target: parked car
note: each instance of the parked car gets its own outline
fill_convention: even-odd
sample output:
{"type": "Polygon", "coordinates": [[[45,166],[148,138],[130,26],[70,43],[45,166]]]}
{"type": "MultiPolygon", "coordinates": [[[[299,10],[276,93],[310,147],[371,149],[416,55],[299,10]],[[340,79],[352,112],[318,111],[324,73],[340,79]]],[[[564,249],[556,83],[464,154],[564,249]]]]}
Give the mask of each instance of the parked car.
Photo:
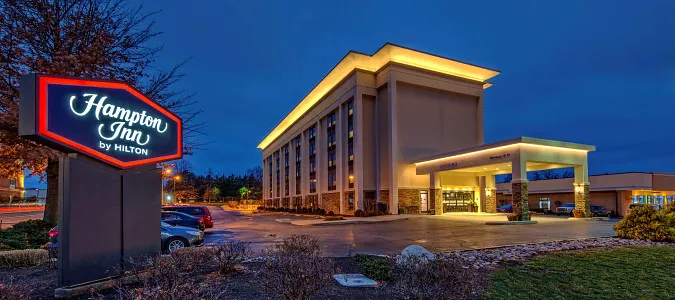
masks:
{"type": "Polygon", "coordinates": [[[177,249],[188,247],[200,247],[204,245],[204,236],[203,231],[194,228],[169,224],[165,222],[161,222],[161,232],[162,250],[166,252],[171,252],[177,249]]]}
{"type": "Polygon", "coordinates": [[[208,208],[203,206],[191,206],[173,205],[171,206],[163,206],[162,209],[164,211],[175,211],[185,213],[193,216],[202,218],[203,222],[204,222],[205,228],[212,228],[213,226],[212,216],[208,208]]]}
{"type": "Polygon", "coordinates": [[[58,247],[58,239],[59,229],[57,225],[56,227],[52,228],[48,233],[49,240],[47,244],[47,248],[50,249],[57,249],[58,247]]]}
{"type": "Polygon", "coordinates": [[[638,206],[650,205],[651,206],[657,211],[661,210],[661,206],[657,204],[644,204],[634,203],[629,205],[628,210],[627,212],[630,213],[632,209],[638,206]]]}
{"type": "Polygon", "coordinates": [[[610,211],[612,210],[607,210],[602,206],[592,205],[590,206],[591,212],[593,217],[611,217],[612,212],[610,211]]]}
{"type": "Polygon", "coordinates": [[[560,216],[561,215],[566,215],[573,216],[573,212],[575,209],[575,204],[573,203],[566,203],[556,208],[556,215],[560,216]]]}
{"type": "Polygon", "coordinates": [[[512,213],[513,211],[513,209],[512,204],[505,204],[507,205],[503,205],[497,208],[497,212],[504,213],[512,213]]]}
{"type": "Polygon", "coordinates": [[[184,213],[178,212],[161,212],[161,221],[171,225],[183,226],[187,227],[196,228],[203,231],[205,228],[202,218],[192,216],[184,213]]]}

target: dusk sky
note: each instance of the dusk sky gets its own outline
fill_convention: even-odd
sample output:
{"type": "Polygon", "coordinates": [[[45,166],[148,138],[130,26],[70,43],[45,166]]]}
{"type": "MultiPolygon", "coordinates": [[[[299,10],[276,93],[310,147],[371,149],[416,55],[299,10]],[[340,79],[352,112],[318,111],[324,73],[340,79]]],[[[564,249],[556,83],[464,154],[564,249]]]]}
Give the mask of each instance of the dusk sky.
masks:
{"type": "Polygon", "coordinates": [[[166,68],[187,58],[191,58],[184,70],[186,77],[179,87],[195,93],[203,112],[201,119],[207,123],[205,140],[213,143],[188,158],[199,174],[211,168],[217,173],[240,173],[261,163],[261,151],[255,147],[295,106],[350,49],[370,54],[387,42],[502,71],[492,81],[495,85],[485,91],[485,125],[486,143],[521,136],[527,136],[597,145],[597,151],[589,155],[590,174],[628,171],[675,172],[675,129],[675,17],[675,1],[508,1],[355,1],[288,1],[201,1],[155,0],[143,1],[146,11],[160,10],[155,27],[165,33],[157,40],[165,45],[157,66],[166,68]]]}

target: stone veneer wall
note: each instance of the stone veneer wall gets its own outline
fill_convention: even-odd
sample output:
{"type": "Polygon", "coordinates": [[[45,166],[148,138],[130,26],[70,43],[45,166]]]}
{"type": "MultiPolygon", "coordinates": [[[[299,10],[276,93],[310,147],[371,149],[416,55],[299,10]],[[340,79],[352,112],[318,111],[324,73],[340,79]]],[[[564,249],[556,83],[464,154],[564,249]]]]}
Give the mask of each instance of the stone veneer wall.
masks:
{"type": "Polygon", "coordinates": [[[399,211],[403,211],[403,213],[410,214],[420,214],[420,208],[421,204],[420,199],[420,193],[421,189],[398,189],[398,207],[399,211]]]}
{"type": "Polygon", "coordinates": [[[289,208],[290,206],[290,197],[285,197],[281,199],[281,207],[289,208]]]}
{"type": "MultiPolygon", "coordinates": [[[[356,209],[356,203],[354,197],[353,198],[354,200],[352,209],[349,208],[349,195],[350,193],[353,194],[354,192],[345,192],[344,195],[343,199],[344,211],[343,215],[353,215],[356,209]]],[[[335,213],[338,214],[337,210],[335,213]]]]}
{"type": "Polygon", "coordinates": [[[513,207],[513,214],[517,216],[517,220],[530,220],[529,214],[528,197],[528,182],[520,182],[518,183],[512,183],[513,207]]]}
{"type": "Polygon", "coordinates": [[[303,207],[308,208],[317,208],[318,206],[318,195],[314,194],[315,195],[309,195],[305,196],[304,200],[303,207]]]}
{"type": "Polygon", "coordinates": [[[322,208],[326,210],[326,214],[330,211],[332,211],[336,214],[340,214],[340,193],[338,192],[335,192],[331,193],[326,193],[322,194],[322,200],[323,206],[322,208]]]}
{"type": "Polygon", "coordinates": [[[583,212],[583,216],[581,217],[591,217],[592,215],[590,207],[590,185],[584,184],[583,187],[583,192],[576,192],[576,190],[574,194],[575,202],[575,209],[578,210],[582,210],[583,212]]]}
{"type": "Polygon", "coordinates": [[[389,197],[389,190],[380,190],[380,203],[385,203],[391,212],[389,197]]]}
{"type": "Polygon", "coordinates": [[[296,196],[291,198],[293,199],[292,207],[297,209],[302,208],[303,205],[302,200],[303,200],[302,196],[296,196]]]}
{"type": "Polygon", "coordinates": [[[433,209],[435,215],[440,215],[443,213],[442,200],[442,190],[440,189],[430,189],[429,197],[430,205],[430,209],[433,209]]]}
{"type": "Polygon", "coordinates": [[[271,205],[269,206],[274,207],[279,207],[280,201],[279,197],[271,200],[271,205]]]}
{"type": "Polygon", "coordinates": [[[497,196],[496,189],[491,189],[491,195],[489,196],[486,195],[486,199],[485,203],[486,207],[486,212],[489,213],[496,213],[497,203],[497,196]]]}

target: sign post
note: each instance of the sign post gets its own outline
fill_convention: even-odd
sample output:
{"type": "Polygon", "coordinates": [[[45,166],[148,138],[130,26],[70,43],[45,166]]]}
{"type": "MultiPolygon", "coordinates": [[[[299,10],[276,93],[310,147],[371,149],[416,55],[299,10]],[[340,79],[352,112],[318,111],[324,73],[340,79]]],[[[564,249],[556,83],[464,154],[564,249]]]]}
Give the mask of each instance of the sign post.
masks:
{"type": "Polygon", "coordinates": [[[157,255],[160,250],[160,214],[162,181],[161,172],[155,163],[182,158],[182,122],[180,118],[123,82],[59,77],[44,75],[29,75],[21,78],[19,134],[68,154],[59,161],[59,239],[58,276],[60,285],[73,285],[110,277],[126,267],[130,258],[157,255]]]}

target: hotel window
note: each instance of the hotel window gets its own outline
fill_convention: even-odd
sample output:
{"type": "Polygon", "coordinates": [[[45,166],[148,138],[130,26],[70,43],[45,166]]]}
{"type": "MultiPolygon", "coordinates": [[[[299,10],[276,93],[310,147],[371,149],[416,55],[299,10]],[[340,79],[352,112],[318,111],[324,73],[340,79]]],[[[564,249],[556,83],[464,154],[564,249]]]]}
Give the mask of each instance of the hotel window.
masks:
{"type": "Polygon", "coordinates": [[[328,143],[329,151],[330,149],[330,148],[336,145],[335,137],[335,133],[330,133],[332,134],[329,134],[327,139],[328,143]]]}
{"type": "Polygon", "coordinates": [[[311,161],[310,164],[310,173],[312,173],[316,171],[316,163],[315,161],[311,161]]]}
{"type": "Polygon", "coordinates": [[[275,185],[276,191],[276,196],[279,197],[280,195],[280,155],[279,151],[278,151],[274,153],[274,155],[276,166],[276,187],[275,185]]]}
{"type": "Polygon", "coordinates": [[[633,203],[636,204],[645,204],[645,196],[641,195],[636,195],[634,196],[633,197],[633,203]]]}
{"type": "Polygon", "coordinates": [[[310,193],[315,193],[316,191],[316,179],[312,179],[311,181],[310,179],[310,193]]]}
{"type": "Polygon", "coordinates": [[[550,210],[550,198],[548,197],[541,197],[543,198],[539,198],[539,208],[542,209],[546,210],[550,210]]]}
{"type": "Polygon", "coordinates": [[[669,205],[675,203],[675,196],[668,196],[666,197],[667,201],[668,206],[669,205]]]}
{"type": "Polygon", "coordinates": [[[348,114],[349,116],[353,115],[354,108],[353,107],[353,101],[350,101],[348,104],[348,114]]]}
{"type": "Polygon", "coordinates": [[[348,152],[348,159],[351,163],[353,161],[354,157],[353,151],[353,147],[349,147],[348,152]]]}
{"type": "Polygon", "coordinates": [[[348,138],[353,138],[354,133],[353,130],[353,124],[350,122],[348,125],[348,138]]]}
{"type": "Polygon", "coordinates": [[[289,155],[289,146],[287,145],[285,146],[284,147],[284,156],[285,164],[284,175],[285,173],[284,180],[284,192],[285,196],[288,196],[290,192],[289,189],[289,180],[290,182],[289,173],[289,160],[290,162],[289,155]]]}
{"type": "Polygon", "coordinates": [[[296,165],[296,195],[302,194],[301,193],[301,167],[298,163],[298,165],[296,165]]]}
{"type": "Polygon", "coordinates": [[[328,114],[327,121],[327,127],[330,128],[336,125],[336,113],[334,112],[329,115],[328,114]]]}
{"type": "Polygon", "coordinates": [[[272,184],[272,178],[273,170],[272,163],[272,159],[273,158],[269,157],[267,159],[268,164],[269,184],[268,183],[269,191],[269,198],[272,198],[273,189],[272,184]]]}
{"type": "Polygon", "coordinates": [[[332,173],[333,174],[328,174],[328,190],[335,190],[336,188],[336,174],[332,173]]]}
{"type": "Polygon", "coordinates": [[[10,179],[9,182],[9,189],[16,189],[16,179],[10,179]]]}
{"type": "Polygon", "coordinates": [[[329,154],[328,157],[328,167],[330,168],[335,167],[336,154],[329,154]]]}
{"type": "Polygon", "coordinates": [[[351,166],[349,169],[349,173],[348,178],[349,188],[354,188],[354,178],[353,169],[351,166]]]}

